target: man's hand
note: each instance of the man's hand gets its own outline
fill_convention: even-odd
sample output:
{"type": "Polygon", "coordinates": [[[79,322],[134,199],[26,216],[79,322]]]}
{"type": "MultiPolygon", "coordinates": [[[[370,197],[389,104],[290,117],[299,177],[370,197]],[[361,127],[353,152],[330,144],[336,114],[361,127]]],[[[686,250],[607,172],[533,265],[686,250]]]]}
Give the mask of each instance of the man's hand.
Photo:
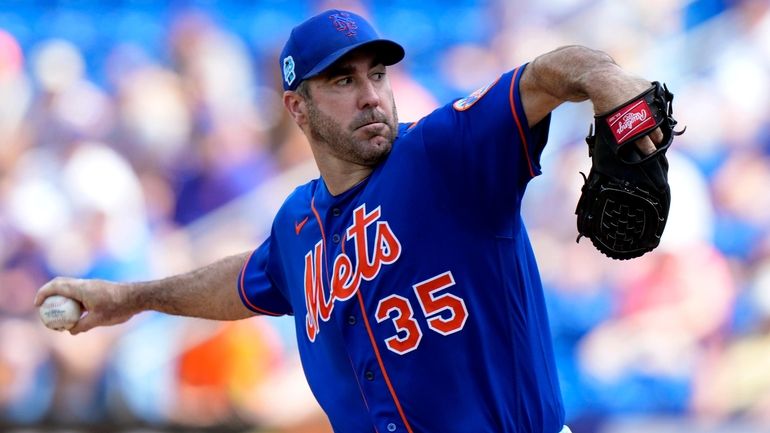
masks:
{"type": "Polygon", "coordinates": [[[125,322],[139,311],[128,296],[128,286],[100,280],[88,280],[59,277],[50,281],[40,288],[35,298],[35,306],[40,307],[46,298],[53,295],[61,295],[76,300],[83,305],[87,313],[69,332],[73,335],[90,330],[95,327],[119,324],[125,322]]]}
{"type": "MultiPolygon", "coordinates": [[[[651,82],[627,73],[613,63],[605,66],[596,73],[597,78],[584,84],[597,116],[616,111],[623,104],[650,88],[651,82]]],[[[660,128],[656,128],[647,135],[636,140],[635,144],[643,155],[651,155],[662,143],[664,135],[660,128]]]]}
{"type": "MultiPolygon", "coordinates": [[[[578,102],[591,100],[596,114],[609,112],[648,89],[651,85],[650,81],[629,74],[623,70],[605,53],[580,46],[565,46],[537,57],[526,68],[520,81],[520,91],[529,126],[534,126],[555,108],[564,102],[578,102]]],[[[663,139],[663,134],[660,129],[655,129],[648,135],[640,138],[635,143],[643,155],[649,155],[659,147],[663,139]]]]}

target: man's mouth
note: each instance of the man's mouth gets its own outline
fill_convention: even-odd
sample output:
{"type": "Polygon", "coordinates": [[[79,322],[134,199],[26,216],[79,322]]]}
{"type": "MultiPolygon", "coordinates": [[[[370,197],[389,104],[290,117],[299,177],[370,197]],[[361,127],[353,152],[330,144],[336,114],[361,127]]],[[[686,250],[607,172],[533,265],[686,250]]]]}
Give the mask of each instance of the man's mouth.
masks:
{"type": "Polygon", "coordinates": [[[354,129],[359,129],[368,127],[379,126],[387,126],[387,120],[385,116],[379,113],[374,112],[367,115],[361,117],[358,123],[354,129]]]}
{"type": "Polygon", "coordinates": [[[381,132],[384,128],[388,126],[387,123],[379,121],[371,121],[373,122],[368,122],[361,125],[355,128],[355,130],[360,130],[369,133],[377,133],[381,132]]]}
{"type": "Polygon", "coordinates": [[[359,126],[357,129],[362,128],[369,126],[378,125],[376,126],[383,125],[387,125],[383,122],[377,121],[371,121],[373,122],[368,122],[359,126]]]}

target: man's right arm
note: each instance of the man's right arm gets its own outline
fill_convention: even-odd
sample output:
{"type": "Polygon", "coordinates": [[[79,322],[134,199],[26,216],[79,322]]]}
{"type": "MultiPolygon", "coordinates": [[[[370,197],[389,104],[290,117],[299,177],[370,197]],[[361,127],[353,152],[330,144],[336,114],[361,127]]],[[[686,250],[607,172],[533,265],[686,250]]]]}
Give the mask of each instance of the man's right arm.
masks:
{"type": "Polygon", "coordinates": [[[56,294],[74,299],[82,303],[87,313],[70,332],[74,335],[99,326],[115,325],[126,321],[139,312],[153,310],[169,314],[219,320],[237,320],[255,315],[244,306],[236,289],[237,278],[250,253],[244,253],[225,258],[205,267],[183,274],[163,279],[145,282],[119,283],[100,280],[90,280],[57,277],[40,288],[35,299],[35,305],[40,306],[47,297],[56,294]]]}
{"type": "MultiPolygon", "coordinates": [[[[607,53],[580,46],[565,46],[539,56],[532,61],[524,71],[520,83],[522,102],[528,121],[532,127],[563,102],[579,102],[589,100],[593,103],[595,114],[604,113],[639,95],[651,86],[651,81],[633,75],[620,68],[607,53]]],[[[652,153],[663,138],[663,134],[658,128],[651,133],[637,140],[637,145],[644,154],[652,153]]]]}

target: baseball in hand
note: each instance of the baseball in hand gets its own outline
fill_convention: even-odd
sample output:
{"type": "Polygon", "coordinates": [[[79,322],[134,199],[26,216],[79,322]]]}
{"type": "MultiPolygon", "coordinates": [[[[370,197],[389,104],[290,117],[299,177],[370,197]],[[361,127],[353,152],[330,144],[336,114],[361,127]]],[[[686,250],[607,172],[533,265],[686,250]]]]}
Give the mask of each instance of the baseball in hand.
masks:
{"type": "Polygon", "coordinates": [[[45,299],[39,310],[40,317],[42,321],[48,328],[59,331],[71,329],[77,323],[80,318],[82,310],[80,303],[72,299],[58,295],[54,295],[45,299]]]}

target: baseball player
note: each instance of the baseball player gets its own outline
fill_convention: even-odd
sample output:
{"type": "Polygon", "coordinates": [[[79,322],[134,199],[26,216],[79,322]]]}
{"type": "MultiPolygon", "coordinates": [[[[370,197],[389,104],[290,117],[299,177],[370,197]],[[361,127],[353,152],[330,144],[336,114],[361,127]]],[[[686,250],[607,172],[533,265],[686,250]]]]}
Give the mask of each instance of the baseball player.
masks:
{"type": "MultiPolygon", "coordinates": [[[[128,283],[56,278],[40,289],[35,300],[39,306],[48,295],[59,294],[79,300],[89,313],[70,331],[75,334],[100,326],[121,323],[142,310],[223,320],[242,319],[256,315],[294,316],[299,352],[309,385],[337,433],[392,432],[427,433],[567,433],[542,288],[534,255],[519,211],[527,183],[541,172],[539,158],[548,137],[551,110],[566,101],[591,101],[597,112],[605,111],[644,91],[651,83],[623,72],[606,54],[582,47],[563,47],[507,72],[471,95],[447,104],[415,123],[399,123],[386,68],[400,61],[406,53],[398,43],[380,38],[365,19],[351,12],[330,9],[309,19],[292,30],[280,58],[285,107],[307,137],[322,176],[294,190],[277,213],[269,237],[255,251],[233,256],[187,274],[151,282],[128,283]]],[[[654,152],[661,138],[658,129],[634,141],[643,154],[654,152]]]]}

